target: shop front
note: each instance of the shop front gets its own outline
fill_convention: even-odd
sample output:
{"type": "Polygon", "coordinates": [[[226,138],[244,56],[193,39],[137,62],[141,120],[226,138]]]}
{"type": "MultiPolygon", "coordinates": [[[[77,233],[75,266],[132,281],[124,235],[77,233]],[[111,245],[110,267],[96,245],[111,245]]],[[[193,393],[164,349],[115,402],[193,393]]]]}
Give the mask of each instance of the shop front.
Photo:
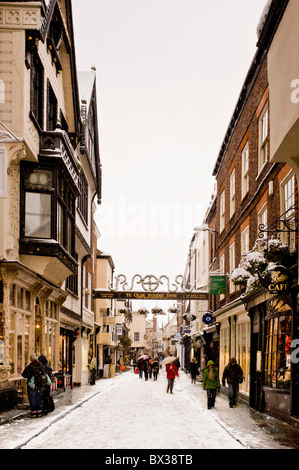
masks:
{"type": "Polygon", "coordinates": [[[299,378],[298,362],[292,360],[292,340],[298,338],[298,326],[299,328],[297,301],[290,295],[268,296],[264,301],[249,308],[249,312],[251,320],[251,336],[252,340],[251,363],[250,406],[253,408],[299,426],[299,405],[298,401],[299,391],[298,376],[299,378]]]}
{"type": "Polygon", "coordinates": [[[55,374],[57,378],[57,388],[65,390],[73,387],[73,366],[75,363],[75,347],[74,343],[76,339],[76,329],[65,325],[60,326],[59,349],[59,371],[55,374]]]}
{"type": "Polygon", "coordinates": [[[250,378],[250,357],[251,349],[250,326],[250,319],[241,299],[240,298],[232,302],[230,306],[223,309],[216,313],[217,322],[219,323],[220,334],[219,357],[219,367],[220,375],[222,376],[224,369],[227,365],[232,357],[236,358],[237,362],[243,370],[243,381],[239,388],[241,397],[247,402],[249,398],[250,378]]]}
{"type": "Polygon", "coordinates": [[[10,409],[27,403],[26,394],[26,381],[22,376],[22,372],[29,363],[31,354],[45,355],[53,370],[57,370],[59,361],[59,324],[60,308],[65,299],[65,293],[33,272],[17,262],[2,262],[1,267],[0,294],[0,410],[3,404],[10,409]]]}

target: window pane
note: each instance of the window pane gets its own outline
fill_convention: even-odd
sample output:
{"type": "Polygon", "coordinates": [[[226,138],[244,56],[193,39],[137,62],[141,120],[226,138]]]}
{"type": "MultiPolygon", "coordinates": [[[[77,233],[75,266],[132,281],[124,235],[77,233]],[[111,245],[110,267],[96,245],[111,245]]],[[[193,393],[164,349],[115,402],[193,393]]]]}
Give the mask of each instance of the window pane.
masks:
{"type": "Polygon", "coordinates": [[[57,213],[57,240],[63,247],[63,209],[61,205],[62,204],[58,204],[57,213]]]}
{"type": "Polygon", "coordinates": [[[66,245],[65,247],[69,253],[72,253],[72,222],[70,218],[68,216],[67,221],[67,234],[66,245]]]}
{"type": "Polygon", "coordinates": [[[31,295],[30,291],[26,290],[25,293],[25,310],[30,311],[31,305],[31,295]]]}
{"type": "Polygon", "coordinates": [[[51,195],[47,194],[35,193],[31,193],[27,192],[25,202],[25,236],[29,237],[42,238],[51,238],[51,195]]]}
{"type": "Polygon", "coordinates": [[[0,313],[0,365],[3,365],[4,363],[4,328],[3,313],[0,313]]]}
{"type": "Polygon", "coordinates": [[[17,304],[18,308],[24,309],[23,308],[23,288],[22,288],[18,286],[17,289],[17,304]]]}

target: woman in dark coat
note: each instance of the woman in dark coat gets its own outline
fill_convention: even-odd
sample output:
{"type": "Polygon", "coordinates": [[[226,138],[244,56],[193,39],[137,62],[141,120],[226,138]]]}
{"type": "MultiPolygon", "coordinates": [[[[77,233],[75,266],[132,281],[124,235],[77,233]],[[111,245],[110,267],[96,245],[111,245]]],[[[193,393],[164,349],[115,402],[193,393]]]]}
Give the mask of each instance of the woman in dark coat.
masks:
{"type": "Polygon", "coordinates": [[[154,380],[157,380],[157,378],[159,371],[159,363],[158,358],[155,358],[153,362],[153,363],[152,367],[154,380]]]}
{"type": "Polygon", "coordinates": [[[197,361],[195,357],[193,357],[190,364],[189,370],[191,374],[191,383],[197,384],[196,383],[196,378],[198,371],[199,363],[198,365],[197,361]]]}
{"type": "MultiPolygon", "coordinates": [[[[50,395],[50,390],[51,386],[50,385],[46,385],[43,389],[43,394],[42,392],[43,400],[43,412],[44,414],[48,414],[50,412],[54,411],[55,407],[53,399],[50,395]]],[[[51,380],[52,374],[53,376],[53,371],[44,355],[41,355],[38,359],[43,365],[47,374],[51,380]]]]}
{"type": "Polygon", "coordinates": [[[139,371],[139,378],[141,378],[142,380],[143,372],[144,368],[143,361],[142,359],[138,359],[137,363],[137,367],[139,371]]]}
{"type": "Polygon", "coordinates": [[[45,369],[41,362],[38,361],[38,357],[34,354],[30,356],[30,364],[23,370],[22,376],[27,379],[27,392],[32,416],[41,416],[43,412],[43,389],[42,385],[38,380],[41,376],[45,374],[45,369]],[[34,389],[30,387],[29,383],[33,376],[35,380],[35,384],[34,389]]]}
{"type": "Polygon", "coordinates": [[[146,360],[143,360],[143,367],[145,379],[145,381],[148,381],[148,375],[149,365],[148,360],[144,359],[146,360]]]}

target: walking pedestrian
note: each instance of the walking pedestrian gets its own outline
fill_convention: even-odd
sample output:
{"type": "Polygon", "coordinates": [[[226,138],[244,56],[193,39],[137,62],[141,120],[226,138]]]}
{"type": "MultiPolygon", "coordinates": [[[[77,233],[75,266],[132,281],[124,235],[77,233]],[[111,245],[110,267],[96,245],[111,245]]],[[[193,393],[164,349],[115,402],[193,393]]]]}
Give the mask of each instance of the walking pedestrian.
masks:
{"type": "Polygon", "coordinates": [[[39,362],[36,354],[32,354],[30,357],[30,364],[26,366],[23,372],[22,371],[22,376],[27,379],[27,392],[32,416],[41,416],[43,413],[43,384],[42,380],[46,373],[45,369],[41,362],[39,362]]]}
{"type": "Polygon", "coordinates": [[[143,365],[143,361],[142,359],[138,359],[137,363],[137,367],[139,371],[139,378],[142,379],[144,366],[143,365]]]}
{"type": "Polygon", "coordinates": [[[143,362],[143,369],[144,373],[145,381],[148,381],[148,376],[149,364],[147,359],[144,359],[143,362]]]}
{"type": "Polygon", "coordinates": [[[198,369],[199,365],[195,357],[193,357],[190,363],[189,371],[191,374],[191,383],[197,384],[196,383],[196,377],[198,373],[198,369]]]}
{"type": "Polygon", "coordinates": [[[154,381],[157,380],[158,375],[159,371],[159,362],[158,358],[155,358],[153,361],[152,369],[153,371],[153,375],[154,381]]]}
{"type": "Polygon", "coordinates": [[[180,362],[178,356],[174,361],[174,365],[176,365],[178,372],[180,367],[180,362]]]}
{"type": "Polygon", "coordinates": [[[178,371],[176,366],[172,361],[171,363],[166,365],[167,379],[168,383],[167,388],[167,393],[170,391],[171,394],[173,394],[174,381],[176,376],[179,377],[178,371]]]}
{"type": "Polygon", "coordinates": [[[92,358],[89,365],[90,375],[90,385],[95,385],[96,367],[96,359],[97,358],[93,357],[92,358]]]}
{"type": "MultiPolygon", "coordinates": [[[[43,403],[43,414],[47,414],[54,411],[55,407],[53,399],[50,394],[51,392],[51,385],[48,383],[47,385],[43,387],[42,393],[43,403]]],[[[41,362],[45,369],[46,373],[51,380],[52,383],[53,373],[53,371],[48,362],[47,358],[43,355],[42,355],[38,357],[38,361],[41,362]]]]}
{"type": "Polygon", "coordinates": [[[232,409],[237,403],[237,396],[239,389],[239,384],[243,382],[243,371],[237,362],[235,358],[231,358],[229,364],[225,368],[223,372],[222,381],[222,385],[225,386],[225,380],[227,380],[229,391],[229,405],[232,409]]]}
{"type": "Polygon", "coordinates": [[[207,365],[207,358],[206,354],[204,354],[201,360],[200,376],[200,380],[202,383],[203,379],[204,371],[206,369],[207,365]]]}
{"type": "Polygon", "coordinates": [[[148,364],[148,374],[150,379],[152,378],[153,368],[153,361],[151,357],[149,357],[148,364]]]}
{"type": "Polygon", "coordinates": [[[207,401],[208,409],[212,409],[215,405],[216,395],[217,390],[220,390],[220,385],[219,374],[218,370],[215,366],[214,362],[210,359],[207,364],[207,367],[204,372],[203,379],[203,389],[207,391],[207,401]]]}

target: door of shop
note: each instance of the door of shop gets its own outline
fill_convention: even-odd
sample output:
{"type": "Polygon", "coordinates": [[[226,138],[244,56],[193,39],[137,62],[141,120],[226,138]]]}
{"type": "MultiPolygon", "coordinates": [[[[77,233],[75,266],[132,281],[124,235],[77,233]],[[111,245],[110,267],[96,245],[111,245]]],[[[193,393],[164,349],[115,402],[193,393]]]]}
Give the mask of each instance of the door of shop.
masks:
{"type": "Polygon", "coordinates": [[[60,345],[59,349],[60,369],[57,375],[57,387],[66,389],[67,388],[72,387],[73,358],[73,350],[74,332],[64,328],[60,328],[60,345]]]}

